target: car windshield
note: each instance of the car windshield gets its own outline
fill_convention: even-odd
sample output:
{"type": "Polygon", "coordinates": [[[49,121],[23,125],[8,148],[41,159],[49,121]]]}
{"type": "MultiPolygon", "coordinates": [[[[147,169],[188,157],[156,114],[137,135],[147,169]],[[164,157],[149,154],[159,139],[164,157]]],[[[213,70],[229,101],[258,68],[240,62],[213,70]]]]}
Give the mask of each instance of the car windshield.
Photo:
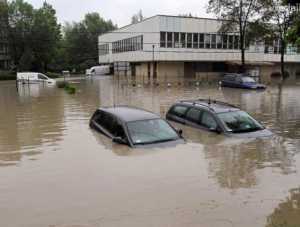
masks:
{"type": "Polygon", "coordinates": [[[231,112],[219,113],[218,115],[221,120],[225,125],[227,129],[227,131],[235,133],[250,132],[261,130],[264,128],[263,126],[254,119],[247,113],[243,111],[233,111],[231,112]]]}
{"type": "Polygon", "coordinates": [[[163,142],[174,140],[176,140],[179,138],[178,135],[174,129],[167,123],[164,120],[160,119],[152,119],[150,120],[144,120],[131,122],[127,123],[128,131],[134,145],[143,144],[147,144],[163,142]]]}
{"type": "Polygon", "coordinates": [[[256,82],[253,78],[249,77],[243,77],[241,78],[243,82],[248,83],[255,83],[256,82]]]}

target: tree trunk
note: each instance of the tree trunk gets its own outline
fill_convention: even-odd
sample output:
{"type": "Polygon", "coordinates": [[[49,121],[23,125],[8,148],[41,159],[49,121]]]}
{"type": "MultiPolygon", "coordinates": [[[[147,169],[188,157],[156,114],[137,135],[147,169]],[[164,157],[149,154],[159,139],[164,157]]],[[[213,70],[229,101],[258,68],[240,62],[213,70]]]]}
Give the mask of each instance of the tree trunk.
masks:
{"type": "Polygon", "coordinates": [[[281,39],[281,52],[280,50],[281,54],[281,75],[283,80],[285,76],[285,64],[284,60],[285,50],[285,46],[286,44],[284,39],[281,39]]]}
{"type": "Polygon", "coordinates": [[[244,46],[245,40],[244,35],[241,31],[240,33],[240,43],[241,59],[241,65],[239,71],[240,69],[240,73],[244,73],[245,71],[245,46],[244,48],[245,44],[244,46]]]}
{"type": "Polygon", "coordinates": [[[241,58],[242,62],[241,69],[241,73],[244,73],[245,71],[245,49],[244,46],[241,50],[241,58]]]}

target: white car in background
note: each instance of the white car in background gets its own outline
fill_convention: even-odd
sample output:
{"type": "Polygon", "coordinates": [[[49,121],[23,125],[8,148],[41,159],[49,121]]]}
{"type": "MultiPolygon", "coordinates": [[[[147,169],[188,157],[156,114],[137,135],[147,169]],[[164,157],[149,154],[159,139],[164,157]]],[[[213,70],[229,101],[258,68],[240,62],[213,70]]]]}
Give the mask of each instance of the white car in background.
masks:
{"type": "Polygon", "coordinates": [[[55,84],[56,82],[56,80],[52,79],[41,73],[35,72],[21,72],[17,73],[17,80],[18,82],[27,83],[40,83],[55,84]]]}
{"type": "Polygon", "coordinates": [[[111,72],[110,66],[108,65],[103,65],[99,66],[94,66],[89,69],[86,70],[86,76],[102,75],[109,75],[111,72]]]}

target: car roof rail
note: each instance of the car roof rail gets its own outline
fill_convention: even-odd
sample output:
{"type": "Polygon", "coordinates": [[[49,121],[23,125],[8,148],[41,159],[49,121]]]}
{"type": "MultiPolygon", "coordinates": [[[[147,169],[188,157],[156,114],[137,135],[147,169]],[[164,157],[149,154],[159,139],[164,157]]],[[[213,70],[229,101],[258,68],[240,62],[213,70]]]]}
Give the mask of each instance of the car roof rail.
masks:
{"type": "Polygon", "coordinates": [[[239,108],[238,106],[222,101],[211,99],[199,99],[197,100],[202,101],[206,102],[206,101],[210,104],[217,104],[229,106],[235,108],[239,108]]]}
{"type": "Polygon", "coordinates": [[[211,104],[198,102],[202,100],[181,100],[180,103],[188,103],[194,105],[203,106],[214,112],[216,111],[209,105],[211,104]]]}
{"type": "Polygon", "coordinates": [[[209,105],[212,104],[217,104],[224,105],[234,108],[238,108],[237,106],[226,102],[216,100],[212,99],[208,98],[210,99],[204,99],[198,98],[200,99],[188,100],[182,100],[179,102],[184,103],[182,102],[191,103],[194,105],[201,105],[206,107],[213,111],[215,110],[209,105]],[[207,102],[207,106],[206,104],[207,102]]]}

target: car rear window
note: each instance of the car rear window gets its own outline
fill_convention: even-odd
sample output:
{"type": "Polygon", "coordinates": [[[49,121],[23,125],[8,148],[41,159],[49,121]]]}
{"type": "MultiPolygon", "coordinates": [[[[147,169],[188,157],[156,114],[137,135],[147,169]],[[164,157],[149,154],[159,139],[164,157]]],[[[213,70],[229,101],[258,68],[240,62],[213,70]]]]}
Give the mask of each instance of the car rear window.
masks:
{"type": "Polygon", "coordinates": [[[172,112],[170,113],[178,117],[183,117],[185,114],[188,108],[188,107],[180,105],[177,105],[173,107],[170,112],[172,112]]]}

